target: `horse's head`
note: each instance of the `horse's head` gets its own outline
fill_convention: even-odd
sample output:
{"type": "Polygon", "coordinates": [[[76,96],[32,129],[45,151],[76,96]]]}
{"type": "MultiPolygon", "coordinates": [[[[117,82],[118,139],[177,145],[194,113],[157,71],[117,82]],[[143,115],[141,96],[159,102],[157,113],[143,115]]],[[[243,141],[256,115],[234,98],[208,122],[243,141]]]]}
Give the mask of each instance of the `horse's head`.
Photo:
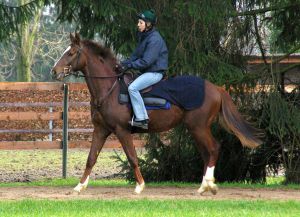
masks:
{"type": "Polygon", "coordinates": [[[76,32],[74,37],[70,32],[70,36],[71,44],[64,52],[60,58],[55,64],[51,70],[52,76],[54,79],[61,80],[72,72],[79,71],[84,67],[84,59],[82,54],[82,50],[80,37],[78,33],[77,34],[76,32]]]}

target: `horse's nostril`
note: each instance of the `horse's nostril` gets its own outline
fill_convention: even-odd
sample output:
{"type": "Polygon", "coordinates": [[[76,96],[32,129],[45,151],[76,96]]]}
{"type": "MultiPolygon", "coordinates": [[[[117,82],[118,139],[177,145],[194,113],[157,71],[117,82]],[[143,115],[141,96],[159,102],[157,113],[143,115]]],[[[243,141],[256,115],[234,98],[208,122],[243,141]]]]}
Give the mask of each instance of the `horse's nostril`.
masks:
{"type": "Polygon", "coordinates": [[[57,74],[55,70],[53,68],[50,73],[50,74],[52,78],[52,79],[56,79],[56,74],[57,74]]]}

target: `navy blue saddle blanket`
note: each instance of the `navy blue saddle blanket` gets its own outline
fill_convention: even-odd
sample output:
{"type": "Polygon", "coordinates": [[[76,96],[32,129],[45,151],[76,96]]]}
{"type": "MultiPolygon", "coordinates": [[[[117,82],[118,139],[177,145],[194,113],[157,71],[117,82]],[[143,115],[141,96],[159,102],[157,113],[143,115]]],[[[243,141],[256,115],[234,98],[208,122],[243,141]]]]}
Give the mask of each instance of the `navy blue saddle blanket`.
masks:
{"type": "MultiPolygon", "coordinates": [[[[186,110],[191,110],[199,107],[203,104],[204,98],[205,87],[205,83],[204,79],[194,76],[177,76],[161,81],[153,86],[152,90],[142,95],[144,98],[155,97],[162,98],[173,104],[183,108],[186,110]]],[[[149,108],[152,109],[156,107],[156,106],[149,108]]]]}
{"type": "Polygon", "coordinates": [[[191,110],[199,107],[203,104],[204,98],[205,83],[204,79],[194,76],[176,76],[160,82],[153,86],[153,88],[151,91],[144,94],[144,97],[148,96],[159,97],[165,99],[173,104],[174,104],[187,110],[191,110]]]}

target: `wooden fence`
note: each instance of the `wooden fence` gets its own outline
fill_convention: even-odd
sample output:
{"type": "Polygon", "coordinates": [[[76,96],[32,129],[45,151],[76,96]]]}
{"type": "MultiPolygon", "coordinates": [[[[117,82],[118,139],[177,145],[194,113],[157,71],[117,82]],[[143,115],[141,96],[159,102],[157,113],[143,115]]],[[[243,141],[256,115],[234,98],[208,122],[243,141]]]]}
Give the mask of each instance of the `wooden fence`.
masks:
{"type": "MultiPolygon", "coordinates": [[[[93,129],[91,128],[75,128],[69,129],[67,125],[65,129],[52,129],[51,127],[47,129],[0,129],[0,134],[8,134],[45,133],[49,134],[50,139],[47,141],[0,141],[0,149],[12,150],[15,149],[59,149],[63,147],[63,138],[59,141],[51,141],[52,134],[61,133],[68,138],[68,133],[76,132],[77,133],[92,133],[93,129]]],[[[77,107],[88,106],[90,105],[89,101],[81,102],[64,102],[64,100],[56,103],[54,98],[52,102],[0,102],[0,108],[22,108],[45,107],[45,108],[62,107],[67,114],[66,121],[71,120],[83,120],[90,119],[90,112],[86,111],[82,112],[78,111],[68,111],[70,107],[77,107]],[[65,103],[67,103],[67,109],[66,107],[65,103]]],[[[49,121],[49,125],[54,121],[63,120],[64,112],[52,112],[50,108],[48,112],[22,111],[8,111],[0,112],[0,121],[45,121],[49,121]]],[[[44,82],[0,82],[0,91],[61,91],[62,94],[64,90],[64,83],[44,82]]],[[[81,140],[79,141],[67,141],[69,148],[89,148],[92,143],[88,141],[81,140]]],[[[86,84],[82,83],[67,83],[68,91],[80,91],[87,90],[86,84]]],[[[117,140],[107,140],[103,148],[120,148],[121,146],[117,140]]],[[[136,147],[143,147],[143,142],[139,140],[135,140],[134,143],[136,147]]],[[[65,92],[64,99],[68,98],[65,92]]]]}
{"type": "MultiPolygon", "coordinates": [[[[49,121],[49,126],[54,122],[53,121],[63,120],[64,112],[62,111],[52,111],[51,108],[58,107],[65,109],[65,113],[68,113],[64,121],[73,120],[86,120],[90,119],[90,112],[88,108],[85,112],[79,111],[68,111],[70,106],[70,108],[89,107],[90,103],[88,98],[83,101],[71,101],[67,103],[67,107],[63,104],[67,102],[61,99],[58,103],[54,96],[53,98],[46,102],[35,100],[35,102],[30,102],[23,99],[20,101],[9,100],[9,102],[0,100],[0,121],[28,121],[28,123],[34,121],[49,121]],[[35,107],[40,107],[49,108],[44,112],[29,111],[30,109],[35,107]],[[28,111],[15,111],[17,109],[14,108],[27,108],[28,111]],[[9,111],[10,108],[14,111],[9,111]]],[[[70,128],[66,125],[65,131],[63,128],[57,129],[53,129],[50,127],[46,129],[10,129],[6,127],[0,127],[0,134],[21,134],[38,133],[49,134],[49,140],[23,141],[0,141],[0,149],[12,150],[17,149],[59,149],[63,147],[63,138],[59,139],[62,141],[53,141],[51,138],[53,134],[57,135],[63,133],[64,136],[68,138],[68,133],[88,133],[92,134],[93,128],[70,128]]],[[[46,91],[59,91],[62,95],[64,92],[64,84],[60,82],[0,82],[0,91],[5,93],[11,91],[18,93],[33,91],[39,92],[46,91]]],[[[69,148],[90,148],[91,142],[84,140],[73,140],[67,142],[69,148]]],[[[76,91],[88,91],[85,83],[67,83],[68,91],[72,91],[76,96],[76,91]]],[[[107,140],[103,148],[120,148],[121,146],[117,140],[107,140]]],[[[136,147],[143,147],[143,142],[139,140],[135,140],[134,143],[136,147]]],[[[254,91],[257,91],[262,88],[268,90],[268,87],[257,85],[254,91]]],[[[292,84],[287,87],[295,88],[292,84]]],[[[65,93],[64,97],[68,98],[65,93]]]]}

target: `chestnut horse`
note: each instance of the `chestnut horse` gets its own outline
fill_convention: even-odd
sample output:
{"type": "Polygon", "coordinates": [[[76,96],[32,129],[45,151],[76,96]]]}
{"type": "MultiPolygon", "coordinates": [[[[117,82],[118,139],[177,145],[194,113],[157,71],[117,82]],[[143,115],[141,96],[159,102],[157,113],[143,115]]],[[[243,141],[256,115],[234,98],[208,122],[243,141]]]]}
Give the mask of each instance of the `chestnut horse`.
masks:
{"type": "MultiPolygon", "coordinates": [[[[118,96],[120,88],[118,78],[122,73],[118,74],[115,69],[117,61],[111,50],[89,40],[81,40],[79,34],[74,35],[70,34],[71,45],[65,51],[62,56],[55,64],[52,70],[52,76],[59,80],[77,71],[81,71],[86,81],[91,97],[91,116],[94,127],[92,142],[84,173],[79,183],[73,190],[79,192],[86,188],[88,184],[89,176],[101,150],[108,136],[112,133],[116,135],[120,142],[131,166],[133,167],[135,177],[137,182],[135,191],[138,195],[144,189],[145,183],[139,168],[137,156],[130,128],[128,123],[131,118],[132,112],[128,106],[119,104],[118,100],[118,96]]],[[[254,148],[260,145],[261,141],[255,136],[255,129],[245,122],[237,110],[229,94],[221,88],[216,86],[208,81],[205,81],[205,95],[204,102],[202,106],[193,110],[187,111],[173,104],[170,110],[148,110],[150,119],[148,130],[140,130],[144,133],[166,131],[174,127],[183,122],[195,140],[197,148],[202,156],[204,163],[204,174],[201,185],[198,191],[201,194],[206,191],[210,191],[215,195],[217,191],[217,186],[214,179],[214,170],[218,157],[220,146],[218,142],[213,138],[211,131],[211,125],[218,115],[221,117],[226,128],[237,136],[241,142],[243,146],[254,148]]]]}

